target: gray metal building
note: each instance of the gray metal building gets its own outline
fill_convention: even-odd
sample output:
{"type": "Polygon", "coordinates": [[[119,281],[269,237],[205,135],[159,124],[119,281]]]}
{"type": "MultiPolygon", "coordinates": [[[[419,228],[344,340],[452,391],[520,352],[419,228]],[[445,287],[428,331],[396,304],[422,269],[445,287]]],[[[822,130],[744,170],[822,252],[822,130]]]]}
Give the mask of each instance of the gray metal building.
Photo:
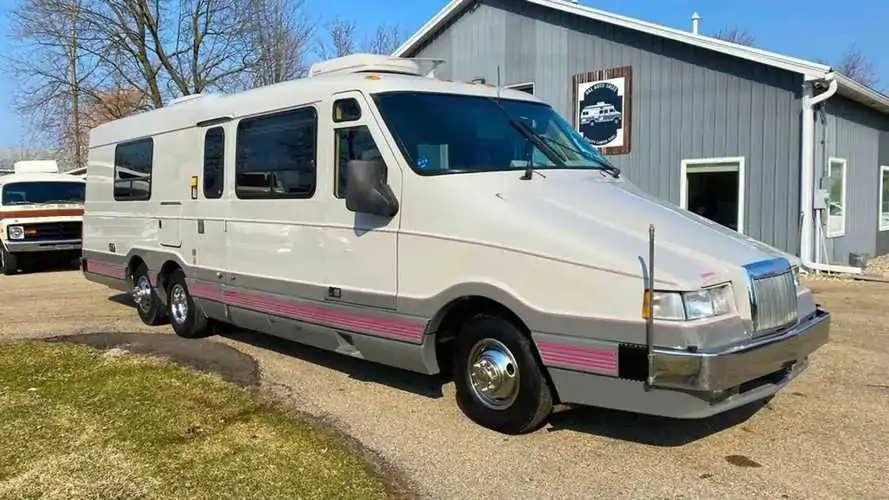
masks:
{"type": "Polygon", "coordinates": [[[441,78],[498,84],[519,88],[548,101],[643,189],[803,258],[809,268],[848,264],[853,254],[889,254],[889,97],[833,71],[828,66],[734,44],[698,34],[623,17],[564,0],[453,0],[407,40],[393,55],[444,59],[434,74],[441,78]]]}

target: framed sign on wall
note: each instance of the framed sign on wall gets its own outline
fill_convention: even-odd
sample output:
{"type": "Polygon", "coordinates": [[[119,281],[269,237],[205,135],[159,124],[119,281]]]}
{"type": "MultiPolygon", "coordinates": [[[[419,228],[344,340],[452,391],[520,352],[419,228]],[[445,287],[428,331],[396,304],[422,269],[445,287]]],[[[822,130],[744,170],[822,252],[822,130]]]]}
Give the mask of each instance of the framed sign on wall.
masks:
{"type": "Polygon", "coordinates": [[[574,126],[591,144],[607,155],[629,154],[631,139],[632,67],[622,67],[577,74],[572,77],[574,113],[574,126]]]}

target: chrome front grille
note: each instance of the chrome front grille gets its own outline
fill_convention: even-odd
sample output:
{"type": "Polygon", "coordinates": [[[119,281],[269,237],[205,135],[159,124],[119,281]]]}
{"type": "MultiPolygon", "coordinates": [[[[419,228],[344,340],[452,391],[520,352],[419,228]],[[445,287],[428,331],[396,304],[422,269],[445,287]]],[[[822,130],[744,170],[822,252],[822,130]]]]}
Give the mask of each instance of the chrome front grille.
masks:
{"type": "Polygon", "coordinates": [[[796,323],[798,312],[798,301],[796,284],[792,270],[786,259],[781,258],[772,260],[758,262],[745,266],[750,280],[750,296],[754,335],[764,335],[787,327],[796,323]]]}

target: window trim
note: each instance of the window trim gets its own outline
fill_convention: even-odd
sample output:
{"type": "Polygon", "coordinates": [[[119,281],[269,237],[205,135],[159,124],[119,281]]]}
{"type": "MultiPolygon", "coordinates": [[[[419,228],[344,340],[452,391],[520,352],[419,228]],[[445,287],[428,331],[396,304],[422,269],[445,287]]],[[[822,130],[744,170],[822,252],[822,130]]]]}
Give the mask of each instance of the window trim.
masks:
{"type": "Polygon", "coordinates": [[[317,191],[318,185],[318,159],[319,149],[318,145],[319,131],[319,111],[315,105],[306,105],[265,113],[261,113],[241,118],[235,128],[235,136],[234,181],[235,197],[240,200],[267,200],[312,199],[317,191]],[[238,188],[238,163],[240,146],[241,126],[245,121],[272,117],[307,110],[312,112],[313,126],[313,148],[312,163],[314,175],[314,182],[310,192],[271,196],[258,194],[245,196],[238,188]]]}
{"type": "Polygon", "coordinates": [[[508,85],[507,84],[504,88],[521,91],[524,91],[520,89],[524,87],[530,87],[531,89],[530,95],[535,95],[536,90],[535,81],[528,81],[530,82],[525,82],[508,85]]]}
{"type": "MultiPolygon", "coordinates": [[[[112,199],[117,202],[146,201],[150,201],[152,195],[153,187],[152,176],[153,178],[154,154],[155,142],[152,136],[141,138],[118,143],[115,147],[114,154],[114,165],[112,183],[112,199]],[[123,197],[119,197],[116,192],[117,179],[119,170],[118,155],[120,148],[124,146],[128,146],[147,142],[151,145],[150,149],[149,168],[147,180],[148,186],[148,194],[144,197],[137,197],[131,196],[123,197]]],[[[130,193],[132,193],[132,187],[133,183],[136,179],[129,179],[130,193]]]]}
{"type": "Polygon", "coordinates": [[[884,173],[889,172],[889,165],[881,165],[879,169],[880,173],[880,186],[878,206],[878,225],[879,231],[885,231],[889,230],[889,224],[883,224],[883,212],[882,210],[884,199],[883,195],[884,191],[884,173]]]}
{"type": "Polygon", "coordinates": [[[840,157],[829,157],[827,161],[827,175],[824,179],[830,179],[831,169],[831,165],[834,163],[842,164],[842,183],[841,204],[843,208],[842,221],[842,226],[840,230],[832,232],[830,230],[830,189],[829,182],[827,188],[828,200],[825,217],[825,226],[824,233],[826,238],[836,238],[844,236],[846,233],[847,207],[847,180],[848,160],[840,157]]]}
{"type": "Polygon", "coordinates": [[[226,170],[225,166],[226,160],[226,129],[221,125],[215,125],[205,130],[204,135],[202,158],[202,191],[203,199],[208,200],[215,200],[223,198],[225,194],[225,174],[226,170]],[[222,137],[222,150],[220,174],[221,182],[220,191],[218,196],[208,196],[208,188],[206,184],[207,174],[207,158],[206,154],[207,150],[207,138],[211,131],[217,130],[221,131],[222,137]]]}
{"type": "Polygon", "coordinates": [[[742,155],[732,157],[690,158],[683,158],[680,163],[680,191],[679,206],[688,211],[688,173],[705,173],[709,171],[737,171],[738,175],[738,183],[737,232],[745,235],[746,189],[746,158],[742,155]],[[728,170],[724,168],[729,166],[732,170],[728,170]],[[707,168],[708,166],[717,168],[707,168]]]}

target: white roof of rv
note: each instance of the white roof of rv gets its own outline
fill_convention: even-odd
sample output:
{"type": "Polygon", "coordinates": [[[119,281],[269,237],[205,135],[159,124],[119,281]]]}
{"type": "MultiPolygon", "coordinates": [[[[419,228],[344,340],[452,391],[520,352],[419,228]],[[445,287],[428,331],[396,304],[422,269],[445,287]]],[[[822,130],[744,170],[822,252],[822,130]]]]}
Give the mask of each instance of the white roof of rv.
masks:
{"type": "Polygon", "coordinates": [[[411,59],[395,57],[386,55],[358,53],[319,62],[311,65],[308,77],[315,77],[323,75],[368,72],[395,73],[417,76],[422,76],[419,64],[411,59]]]}
{"type": "Polygon", "coordinates": [[[36,173],[59,173],[59,168],[57,162],[54,160],[23,160],[14,162],[13,170],[15,174],[36,173]]]}
{"type": "MultiPolygon", "coordinates": [[[[147,137],[170,131],[191,128],[202,122],[223,119],[235,119],[311,105],[344,91],[356,90],[368,94],[391,91],[436,92],[452,94],[497,97],[499,89],[490,85],[440,80],[435,78],[381,72],[353,73],[333,74],[320,78],[303,78],[255,88],[237,93],[208,96],[179,104],[136,114],[100,125],[90,130],[90,148],[94,148],[147,137]]],[[[521,91],[501,88],[499,94],[502,98],[544,103],[540,98],[521,91]]]]}

